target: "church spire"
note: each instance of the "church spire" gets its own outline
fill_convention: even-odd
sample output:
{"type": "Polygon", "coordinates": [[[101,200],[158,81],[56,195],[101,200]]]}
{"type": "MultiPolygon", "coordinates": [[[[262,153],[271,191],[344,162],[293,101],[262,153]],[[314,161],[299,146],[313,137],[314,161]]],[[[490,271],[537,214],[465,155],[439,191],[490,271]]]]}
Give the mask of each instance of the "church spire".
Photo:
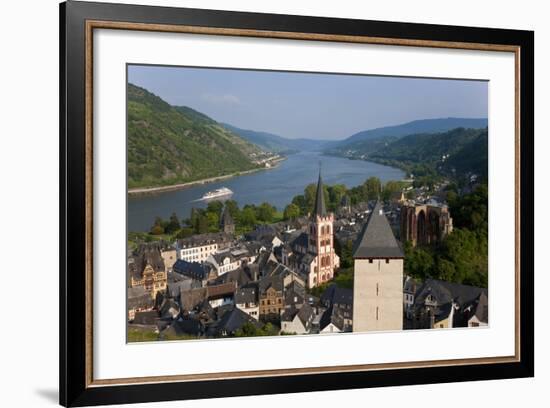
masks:
{"type": "Polygon", "coordinates": [[[321,170],[319,167],[319,176],[318,180],[316,196],[314,210],[314,216],[322,216],[320,217],[326,216],[326,209],[324,197],[324,191],[321,174],[321,170]]]}

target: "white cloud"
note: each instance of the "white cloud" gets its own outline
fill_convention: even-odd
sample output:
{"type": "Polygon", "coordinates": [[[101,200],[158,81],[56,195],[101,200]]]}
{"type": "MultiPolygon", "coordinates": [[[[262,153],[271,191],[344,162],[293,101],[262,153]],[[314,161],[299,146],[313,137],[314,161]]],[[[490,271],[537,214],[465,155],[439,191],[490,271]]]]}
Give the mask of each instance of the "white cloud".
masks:
{"type": "Polygon", "coordinates": [[[219,95],[215,94],[211,94],[207,93],[207,94],[200,95],[202,99],[210,103],[220,104],[224,104],[237,105],[241,103],[240,99],[236,96],[231,94],[223,94],[219,95]]]}

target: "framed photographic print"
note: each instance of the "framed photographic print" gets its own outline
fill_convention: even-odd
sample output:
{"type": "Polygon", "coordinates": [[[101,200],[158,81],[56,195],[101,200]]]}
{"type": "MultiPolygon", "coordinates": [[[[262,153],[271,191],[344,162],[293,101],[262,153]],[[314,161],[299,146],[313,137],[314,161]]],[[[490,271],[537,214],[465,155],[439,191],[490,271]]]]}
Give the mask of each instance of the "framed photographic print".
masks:
{"type": "Polygon", "coordinates": [[[78,406],[522,377],[534,376],[533,151],[534,33],[524,31],[68,1],[61,4],[60,143],[61,154],[60,403],[66,406],[78,406]]]}

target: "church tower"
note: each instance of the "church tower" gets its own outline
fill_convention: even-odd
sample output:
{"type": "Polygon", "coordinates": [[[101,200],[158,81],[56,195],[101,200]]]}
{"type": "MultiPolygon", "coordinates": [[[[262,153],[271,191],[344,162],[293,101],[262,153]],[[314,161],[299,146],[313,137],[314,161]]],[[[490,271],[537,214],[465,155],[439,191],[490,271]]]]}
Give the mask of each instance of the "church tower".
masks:
{"type": "Polygon", "coordinates": [[[311,288],[333,279],[334,274],[334,270],[339,268],[339,258],[336,254],[334,249],[333,234],[333,227],[334,217],[333,213],[327,212],[324,197],[324,190],[321,175],[321,171],[319,173],[314,210],[310,221],[308,235],[309,239],[308,246],[308,251],[314,258],[310,266],[308,286],[311,288]]]}
{"type": "Polygon", "coordinates": [[[403,330],[403,270],[404,254],[395,238],[384,212],[381,203],[377,202],[355,245],[353,256],[354,264],[353,331],[357,332],[381,330],[403,330]]]}
{"type": "Polygon", "coordinates": [[[220,223],[220,226],[223,231],[224,232],[228,234],[234,234],[235,232],[235,225],[232,217],[231,216],[227,206],[225,204],[220,223]]]}

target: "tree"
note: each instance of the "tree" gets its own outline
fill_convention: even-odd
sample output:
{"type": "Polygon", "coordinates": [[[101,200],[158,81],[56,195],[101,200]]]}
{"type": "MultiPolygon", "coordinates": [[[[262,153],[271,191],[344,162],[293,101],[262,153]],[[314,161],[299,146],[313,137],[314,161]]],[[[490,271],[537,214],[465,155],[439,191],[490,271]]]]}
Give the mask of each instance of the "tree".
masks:
{"type": "Polygon", "coordinates": [[[305,195],[298,195],[294,197],[293,198],[291,202],[291,203],[297,206],[300,210],[300,215],[304,215],[307,214],[307,209],[306,200],[304,196],[305,195]]]}
{"type": "Polygon", "coordinates": [[[263,202],[257,209],[257,219],[262,222],[269,223],[271,222],[274,216],[276,211],[275,207],[271,206],[269,203],[263,202]]]}
{"type": "Polygon", "coordinates": [[[194,227],[196,235],[197,234],[203,234],[208,232],[209,225],[208,220],[208,219],[205,214],[200,213],[202,214],[198,214],[196,218],[196,222],[194,227]]]}
{"type": "Polygon", "coordinates": [[[217,201],[212,201],[208,203],[206,210],[206,212],[211,213],[218,214],[216,215],[220,216],[224,205],[222,202],[215,200],[217,201]]]}
{"type": "Polygon", "coordinates": [[[283,216],[285,220],[293,220],[299,217],[300,215],[300,208],[295,204],[291,203],[285,207],[283,216]]]}
{"type": "Polygon", "coordinates": [[[404,267],[406,274],[418,279],[423,280],[429,277],[433,277],[434,265],[434,261],[432,253],[430,252],[428,248],[413,247],[410,242],[406,242],[405,247],[405,260],[404,267]]]}
{"type": "Polygon", "coordinates": [[[207,226],[208,232],[218,232],[220,229],[220,219],[218,213],[208,211],[206,214],[207,221],[208,227],[207,226]]]}
{"type": "Polygon", "coordinates": [[[235,331],[234,336],[237,337],[245,337],[268,336],[273,336],[278,335],[279,331],[277,327],[270,323],[266,324],[260,328],[251,322],[245,322],[243,326],[235,331]]]}
{"type": "Polygon", "coordinates": [[[368,201],[369,200],[373,200],[377,199],[380,195],[381,191],[381,182],[379,178],[377,177],[370,177],[365,181],[364,185],[366,192],[368,201]]]}
{"type": "Polygon", "coordinates": [[[488,189],[486,184],[478,186],[472,193],[466,194],[460,197],[452,195],[448,196],[449,208],[453,218],[453,224],[458,228],[466,228],[474,231],[487,232],[488,228],[488,189]]]}
{"type": "Polygon", "coordinates": [[[391,199],[392,195],[396,193],[401,191],[403,187],[402,182],[391,180],[387,182],[386,182],[382,190],[381,198],[385,201],[389,201],[391,199]]]}
{"type": "Polygon", "coordinates": [[[250,227],[251,227],[255,226],[257,222],[256,217],[256,212],[254,208],[254,206],[246,205],[241,212],[240,218],[240,222],[243,226],[250,227]]]}
{"type": "Polygon", "coordinates": [[[328,205],[330,209],[334,211],[338,209],[344,196],[346,195],[347,189],[345,185],[341,184],[337,184],[332,186],[328,186],[327,188],[329,195],[329,203],[328,205]]]}
{"type": "MultiPolygon", "coordinates": [[[[305,204],[304,213],[311,213],[313,212],[316,199],[317,189],[317,184],[310,184],[305,188],[304,192],[305,204]]],[[[327,186],[323,184],[323,189],[324,199],[325,203],[329,203],[329,192],[327,186]]]]}
{"type": "Polygon", "coordinates": [[[168,234],[172,234],[179,230],[181,226],[180,222],[175,212],[170,216],[170,217],[169,221],[164,231],[168,234]]]}
{"type": "Polygon", "coordinates": [[[165,222],[163,221],[161,217],[157,216],[151,229],[150,232],[153,235],[159,235],[164,234],[165,230],[164,226],[165,222]]]}
{"type": "Polygon", "coordinates": [[[239,217],[239,208],[237,202],[234,200],[226,200],[224,204],[227,209],[233,220],[237,220],[239,217]]]}
{"type": "Polygon", "coordinates": [[[340,256],[340,267],[343,268],[349,268],[353,266],[354,265],[353,254],[353,244],[352,240],[348,239],[342,247],[341,249],[340,256]]]}
{"type": "Polygon", "coordinates": [[[454,270],[450,269],[449,265],[440,261],[438,265],[440,275],[452,273],[452,281],[469,285],[487,287],[488,271],[488,254],[487,235],[482,232],[475,232],[465,229],[456,229],[442,242],[441,253],[441,257],[452,265],[454,270]]]}
{"type": "Polygon", "coordinates": [[[235,331],[235,337],[253,337],[258,335],[258,330],[256,326],[250,322],[246,322],[243,326],[235,331]]]}
{"type": "Polygon", "coordinates": [[[305,208],[305,212],[307,213],[311,213],[313,209],[315,201],[317,188],[315,184],[308,184],[304,190],[305,208]]]}
{"type": "Polygon", "coordinates": [[[197,225],[198,221],[198,217],[200,216],[200,210],[196,209],[197,208],[192,207],[189,221],[189,225],[191,225],[195,230],[197,225]]]}
{"type": "Polygon", "coordinates": [[[177,232],[176,237],[178,239],[183,239],[189,237],[193,235],[194,231],[192,228],[187,227],[183,227],[177,232]]]}

